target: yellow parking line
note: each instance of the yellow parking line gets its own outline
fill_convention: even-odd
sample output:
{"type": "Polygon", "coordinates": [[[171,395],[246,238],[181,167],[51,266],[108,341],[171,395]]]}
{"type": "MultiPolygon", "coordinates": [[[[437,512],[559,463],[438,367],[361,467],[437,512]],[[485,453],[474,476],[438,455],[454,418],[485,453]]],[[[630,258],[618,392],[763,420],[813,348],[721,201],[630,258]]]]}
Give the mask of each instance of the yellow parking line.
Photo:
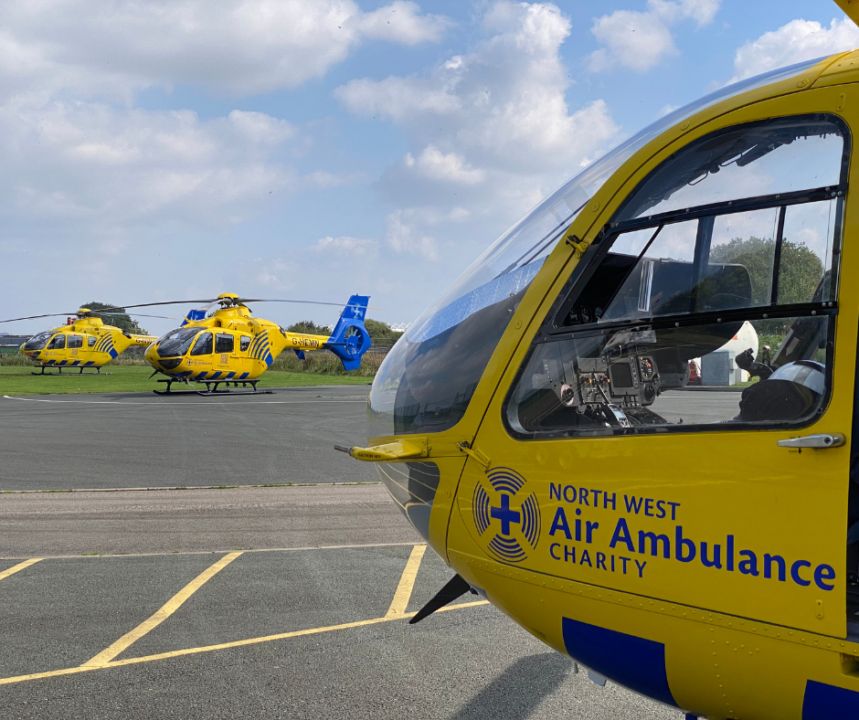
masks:
{"type": "Polygon", "coordinates": [[[42,558],[35,558],[27,560],[16,565],[1,572],[0,573],[0,581],[34,564],[40,562],[42,558]]]}
{"type": "MultiPolygon", "coordinates": [[[[336,631],[389,622],[414,617],[417,613],[413,612],[397,617],[385,617],[343,624],[296,631],[207,646],[198,647],[152,655],[107,662],[101,665],[86,664],[78,667],[4,678],[0,678],[0,685],[11,684],[40,679],[75,674],[97,670],[144,663],[173,658],[275,641],[284,639],[336,631]]],[[[480,606],[489,604],[484,600],[443,607],[436,611],[438,613],[480,606]]]]}
{"type": "Polygon", "coordinates": [[[412,549],[405,568],[398,584],[393,600],[385,616],[387,618],[402,617],[406,611],[413,589],[419,568],[426,549],[426,545],[417,545],[412,549]]]}
{"type": "Polygon", "coordinates": [[[226,555],[198,576],[175,595],[163,606],[149,618],[104,650],[82,665],[83,668],[104,666],[142,637],[163,622],[188,600],[198,589],[230,563],[243,553],[235,552],[226,555]]]}

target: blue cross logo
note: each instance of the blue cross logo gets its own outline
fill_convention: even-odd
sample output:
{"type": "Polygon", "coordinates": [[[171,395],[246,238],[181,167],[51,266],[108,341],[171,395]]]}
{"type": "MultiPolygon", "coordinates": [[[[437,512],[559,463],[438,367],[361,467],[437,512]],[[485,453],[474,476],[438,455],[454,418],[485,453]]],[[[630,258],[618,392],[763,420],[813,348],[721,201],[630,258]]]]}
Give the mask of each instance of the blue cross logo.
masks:
{"type": "Polygon", "coordinates": [[[486,482],[479,480],[474,487],[472,513],[475,529],[480,536],[486,538],[487,551],[496,558],[509,563],[517,563],[526,560],[531,550],[537,547],[541,531],[541,510],[536,494],[526,489],[526,479],[510,468],[496,467],[486,471],[486,482]],[[511,501],[518,503],[518,509],[511,508],[511,501]],[[493,521],[500,521],[500,529],[493,521]]]}
{"type": "Polygon", "coordinates": [[[501,533],[505,536],[511,536],[510,527],[511,523],[521,524],[521,513],[510,509],[510,496],[506,494],[501,494],[500,499],[501,507],[490,507],[490,514],[492,518],[500,520],[502,525],[501,533]]]}

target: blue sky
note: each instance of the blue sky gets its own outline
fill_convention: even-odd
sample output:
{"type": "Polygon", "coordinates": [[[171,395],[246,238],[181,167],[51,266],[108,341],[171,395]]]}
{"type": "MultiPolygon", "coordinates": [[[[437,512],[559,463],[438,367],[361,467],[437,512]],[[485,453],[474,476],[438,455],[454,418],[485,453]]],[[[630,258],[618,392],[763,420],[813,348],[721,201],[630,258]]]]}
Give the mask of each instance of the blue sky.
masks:
{"type": "MultiPolygon", "coordinates": [[[[6,290],[5,317],[71,310],[90,299],[117,304],[211,297],[226,291],[255,296],[344,302],[353,291],[372,295],[378,319],[408,324],[497,236],[578,169],[662,114],[730,81],[806,59],[859,46],[859,32],[830,0],[755,2],[732,0],[639,0],[547,3],[308,0],[121,2],[90,3],[47,0],[4,4],[0,9],[0,144],[7,168],[0,182],[0,280],[6,290]]],[[[257,306],[256,313],[285,324],[301,319],[332,322],[336,314],[323,307],[257,306]]],[[[47,325],[42,321],[2,326],[8,332],[33,332],[47,325]]],[[[143,321],[155,333],[169,329],[171,321],[143,321]]]]}

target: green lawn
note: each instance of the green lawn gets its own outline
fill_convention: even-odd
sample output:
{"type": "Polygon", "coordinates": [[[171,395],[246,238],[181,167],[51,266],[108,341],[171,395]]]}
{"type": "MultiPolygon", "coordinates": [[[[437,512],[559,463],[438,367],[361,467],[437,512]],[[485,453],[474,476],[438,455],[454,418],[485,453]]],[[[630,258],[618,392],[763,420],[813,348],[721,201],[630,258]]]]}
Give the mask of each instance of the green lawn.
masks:
{"type": "MultiPolygon", "coordinates": [[[[0,396],[12,395],[65,394],[115,392],[138,392],[164,388],[165,384],[156,382],[157,378],[148,379],[152,372],[151,367],[137,366],[107,365],[102,371],[102,375],[79,375],[70,373],[59,376],[33,376],[31,366],[0,366],[0,396]]],[[[278,371],[274,370],[264,373],[258,387],[297,387],[331,385],[362,385],[367,387],[373,378],[278,371]]],[[[205,385],[193,384],[193,388],[205,389],[205,385]]],[[[173,389],[189,389],[176,384],[173,389]]]]}

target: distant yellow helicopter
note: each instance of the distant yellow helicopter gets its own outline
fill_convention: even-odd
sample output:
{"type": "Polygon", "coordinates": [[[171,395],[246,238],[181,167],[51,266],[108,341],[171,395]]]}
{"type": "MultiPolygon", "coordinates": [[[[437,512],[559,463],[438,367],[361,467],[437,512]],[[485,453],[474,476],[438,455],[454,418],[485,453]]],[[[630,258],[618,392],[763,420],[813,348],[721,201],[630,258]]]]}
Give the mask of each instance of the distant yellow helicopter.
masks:
{"type": "MultiPolygon", "coordinates": [[[[406,333],[387,356],[370,391],[370,447],[338,448],[378,465],[383,480],[405,515],[457,574],[414,621],[469,590],[477,592],[539,639],[583,664],[599,683],[607,678],[694,716],[720,720],[856,720],[859,716],[859,479],[856,439],[859,279],[859,194],[848,189],[858,159],[852,144],[859,125],[859,55],[858,51],[795,65],[725,88],[665,117],[581,172],[501,238],[406,333]],[[727,348],[747,322],[773,356],[755,358],[755,344],[740,353],[727,348]],[[689,362],[700,368],[701,388],[689,385],[689,362]]],[[[840,0],[843,11],[859,22],[859,3],[840,0]]]]}
{"type": "Polygon", "coordinates": [[[64,369],[77,369],[79,374],[90,374],[83,371],[93,369],[101,375],[101,368],[117,357],[131,345],[147,346],[155,340],[154,336],[128,333],[115,326],[105,324],[100,316],[105,315],[126,314],[98,311],[94,312],[87,308],[81,308],[74,313],[64,313],[34,316],[2,321],[3,323],[63,315],[77,317],[65,325],[36,334],[21,346],[20,352],[40,367],[41,372],[33,375],[44,375],[46,369],[56,368],[60,375],[64,369]]]}
{"type": "MultiPolygon", "coordinates": [[[[282,351],[292,348],[302,360],[306,351],[329,350],[339,358],[346,370],[356,370],[360,365],[362,356],[371,347],[371,339],[364,325],[369,296],[351,295],[330,337],[290,332],[270,321],[253,317],[246,303],[255,302],[310,302],[305,301],[246,299],[232,293],[223,293],[213,300],[191,301],[208,303],[206,307],[192,310],[181,327],[169,332],[148,346],[145,356],[157,374],[165,374],[166,391],[153,391],[157,394],[170,394],[173,382],[206,384],[206,390],[189,391],[202,395],[222,394],[228,392],[247,394],[266,392],[257,390],[259,379],[282,351]],[[251,390],[228,390],[240,387],[250,386],[251,390]]],[[[182,303],[190,301],[171,302],[124,306],[130,308],[182,303]]],[[[308,304],[335,305],[335,303],[313,303],[308,304]]]]}

